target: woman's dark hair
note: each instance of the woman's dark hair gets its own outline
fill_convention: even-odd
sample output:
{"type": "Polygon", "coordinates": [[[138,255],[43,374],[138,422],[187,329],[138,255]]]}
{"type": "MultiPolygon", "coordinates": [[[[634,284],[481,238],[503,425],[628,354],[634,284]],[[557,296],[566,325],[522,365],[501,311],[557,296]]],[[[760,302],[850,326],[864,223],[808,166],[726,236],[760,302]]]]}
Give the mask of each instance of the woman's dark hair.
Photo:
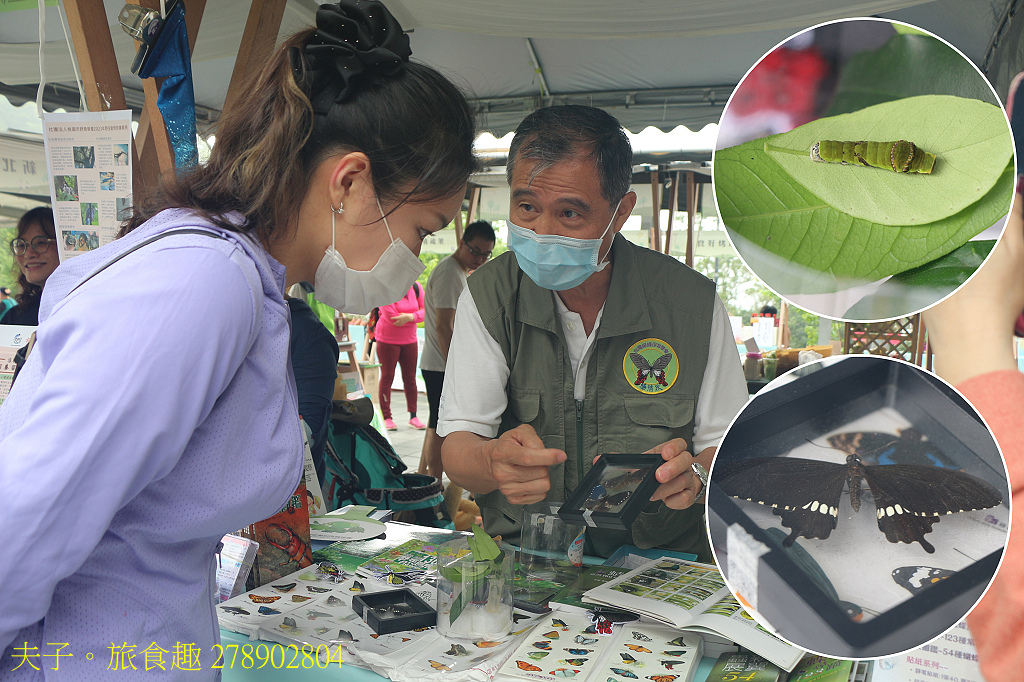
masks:
{"type": "MultiPolygon", "coordinates": [[[[16,237],[21,238],[34,225],[38,224],[46,237],[52,239],[56,239],[54,216],[51,207],[41,206],[32,209],[23,214],[16,225],[16,237]]],[[[18,270],[18,282],[21,292],[14,297],[19,304],[28,306],[38,303],[44,287],[29,283],[19,266],[15,265],[18,270]]],[[[56,245],[52,243],[51,248],[56,249],[56,245]]]]}
{"type": "Polygon", "coordinates": [[[161,187],[137,204],[120,234],[128,233],[166,207],[192,208],[217,225],[228,230],[250,232],[264,241],[283,232],[296,217],[314,170],[327,156],[340,152],[362,151],[369,158],[374,189],[381,201],[428,202],[444,198],[459,190],[478,166],[472,150],[474,138],[473,116],[463,93],[443,75],[427,65],[409,62],[393,74],[365,72],[342,102],[332,102],[325,114],[314,113],[310,100],[319,93],[304,91],[322,87],[322,79],[306,78],[308,64],[305,58],[294,59],[315,36],[316,28],[298,32],[279,47],[263,70],[251,79],[218,124],[216,141],[208,163],[175,178],[165,179],[161,187]],[[244,225],[234,226],[223,215],[237,211],[246,218],[244,225]],[[297,83],[295,70],[302,74],[297,83]]]}

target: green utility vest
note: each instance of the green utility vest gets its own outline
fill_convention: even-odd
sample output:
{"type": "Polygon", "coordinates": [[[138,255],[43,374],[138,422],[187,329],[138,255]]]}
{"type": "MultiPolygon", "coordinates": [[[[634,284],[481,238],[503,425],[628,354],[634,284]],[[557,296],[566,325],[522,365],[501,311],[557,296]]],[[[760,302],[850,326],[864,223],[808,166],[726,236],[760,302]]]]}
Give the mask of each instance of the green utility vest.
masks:
{"type": "MultiPolygon", "coordinates": [[[[585,400],[574,400],[574,375],[552,292],[538,286],[521,271],[512,252],[505,253],[475,272],[467,283],[484,325],[501,349],[511,373],[506,388],[508,403],[499,428],[500,434],[525,423],[531,425],[547,447],[566,451],[567,461],[550,469],[550,503],[565,500],[590,469],[596,455],[610,453],[641,453],[672,438],[682,438],[692,445],[695,412],[708,356],[716,285],[670,257],[636,245],[617,234],[612,246],[612,271],[610,288],[592,354],[582,369],[586,372],[585,400]],[[653,363],[668,351],[674,355],[663,373],[649,372],[638,386],[643,370],[631,358],[631,350],[653,363]]],[[[607,557],[624,543],[696,553],[702,560],[711,561],[702,505],[672,511],[660,501],[648,503],[630,531],[588,528],[586,552],[607,557]]],[[[510,504],[499,490],[476,497],[487,533],[515,541],[520,531],[523,507],[510,504]]]]}

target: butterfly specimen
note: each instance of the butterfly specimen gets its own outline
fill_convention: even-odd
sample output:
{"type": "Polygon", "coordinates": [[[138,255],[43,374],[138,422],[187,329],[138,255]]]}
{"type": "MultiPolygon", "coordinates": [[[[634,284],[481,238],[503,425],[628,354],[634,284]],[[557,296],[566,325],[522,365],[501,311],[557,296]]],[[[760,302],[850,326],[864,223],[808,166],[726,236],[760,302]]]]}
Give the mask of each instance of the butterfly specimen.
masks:
{"type": "Polygon", "coordinates": [[[911,142],[904,140],[887,142],[822,140],[814,143],[810,150],[810,156],[814,161],[866,166],[889,170],[899,173],[910,173],[931,174],[937,157],[918,148],[911,142]]]}
{"type": "Polygon", "coordinates": [[[826,438],[832,447],[850,454],[859,455],[865,464],[913,464],[938,466],[955,469],[959,468],[952,459],[919,432],[913,428],[899,429],[897,434],[878,432],[853,432],[837,434],[826,438]]]}
{"type": "Polygon", "coordinates": [[[331,590],[328,588],[323,588],[311,586],[307,586],[307,590],[312,593],[325,593],[331,590]]]}
{"type": "Polygon", "coordinates": [[[589,649],[565,648],[564,650],[572,655],[579,656],[584,656],[590,654],[595,650],[589,649]]]}
{"type": "Polygon", "coordinates": [[[431,667],[437,670],[449,671],[451,670],[451,666],[432,660],[428,659],[429,664],[430,663],[431,667]]]}
{"type": "Polygon", "coordinates": [[[263,615],[273,615],[280,614],[281,611],[265,606],[261,606],[258,610],[259,613],[263,615]]]}
{"type": "Polygon", "coordinates": [[[631,655],[627,653],[620,653],[619,655],[624,663],[629,664],[634,664],[638,661],[631,655]]]}
{"type": "Polygon", "coordinates": [[[271,597],[252,594],[250,594],[249,597],[253,602],[258,603],[272,603],[280,599],[280,596],[275,596],[271,597]]]}
{"type": "Polygon", "coordinates": [[[546,651],[538,651],[534,652],[528,652],[527,656],[535,660],[539,660],[549,655],[550,652],[546,651]]]}
{"type": "Polygon", "coordinates": [[[594,644],[600,641],[596,638],[586,638],[581,635],[577,635],[574,639],[575,643],[581,644],[585,646],[594,644]]]}
{"type": "Polygon", "coordinates": [[[559,677],[567,678],[576,676],[579,672],[579,670],[573,670],[564,668],[560,668],[550,672],[550,674],[559,677]]]}
{"type": "Polygon", "coordinates": [[[851,506],[856,513],[860,507],[861,480],[866,482],[874,498],[878,528],[891,543],[918,542],[925,551],[932,553],[936,550],[924,537],[944,515],[993,507],[1002,502],[1001,494],[987,482],[968,474],[943,468],[905,464],[867,465],[856,455],[850,454],[844,464],[797,458],[752,458],[716,467],[715,481],[727,494],[771,507],[791,533],[783,542],[784,547],[791,547],[798,537],[827,539],[837,523],[839,506],[844,486],[848,484],[851,506]]]}
{"type": "Polygon", "coordinates": [[[501,642],[482,640],[484,641],[474,642],[475,646],[482,648],[489,648],[499,646],[501,642]]]}
{"type": "Polygon", "coordinates": [[[233,606],[221,606],[222,609],[233,615],[249,615],[251,613],[242,608],[233,606]]]}
{"type": "Polygon", "coordinates": [[[642,641],[649,642],[653,640],[644,634],[639,632],[633,631],[632,634],[633,639],[638,641],[642,641]]]}
{"type": "Polygon", "coordinates": [[[654,682],[674,682],[680,675],[653,675],[646,678],[651,680],[654,682]]]}
{"type": "MultiPolygon", "coordinates": [[[[631,495],[631,491],[626,490],[612,495],[602,491],[597,497],[592,497],[584,503],[585,508],[591,511],[598,512],[606,512],[613,507],[623,504],[631,495]]],[[[602,486],[595,486],[595,491],[602,486]]]]}
{"type": "Polygon", "coordinates": [[[280,625],[279,624],[280,629],[287,631],[297,631],[298,629],[296,622],[293,618],[285,617],[280,625]]]}
{"type": "Polygon", "coordinates": [[[560,661],[572,666],[581,666],[589,660],[588,658],[572,658],[568,659],[564,659],[563,661],[560,661]]]}
{"type": "Polygon", "coordinates": [[[558,639],[559,637],[558,632],[554,630],[553,630],[548,633],[543,634],[542,636],[549,639],[558,639]]]}
{"type": "Polygon", "coordinates": [[[533,645],[535,648],[543,650],[550,650],[551,648],[550,642],[544,641],[536,642],[533,645]]]}
{"type": "Polygon", "coordinates": [[[924,566],[904,566],[893,570],[891,575],[894,581],[902,587],[915,594],[929,586],[947,578],[955,573],[954,571],[924,566]]]}
{"type": "Polygon", "coordinates": [[[619,668],[611,668],[610,670],[615,674],[626,678],[635,679],[639,678],[633,673],[631,671],[619,668]]]}
{"type": "Polygon", "coordinates": [[[272,585],[273,588],[283,593],[287,593],[288,592],[296,587],[297,583],[293,582],[293,583],[284,584],[280,585],[272,585]]]}
{"type": "Polygon", "coordinates": [[[452,644],[451,648],[444,654],[452,656],[468,656],[468,651],[462,645],[458,644],[452,644]]]}
{"type": "Polygon", "coordinates": [[[635,652],[644,653],[652,653],[651,650],[639,645],[625,644],[627,648],[635,652]]]}

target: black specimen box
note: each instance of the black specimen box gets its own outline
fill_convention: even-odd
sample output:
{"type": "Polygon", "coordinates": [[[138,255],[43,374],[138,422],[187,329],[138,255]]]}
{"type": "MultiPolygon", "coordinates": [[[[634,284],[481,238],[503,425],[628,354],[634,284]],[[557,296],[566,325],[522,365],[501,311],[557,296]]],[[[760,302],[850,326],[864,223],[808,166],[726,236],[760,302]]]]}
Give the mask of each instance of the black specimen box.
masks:
{"type": "Polygon", "coordinates": [[[709,486],[709,527],[716,557],[731,588],[738,591],[781,636],[804,648],[833,657],[864,658],[891,655],[925,644],[959,621],[982,595],[1000,563],[1009,517],[1006,472],[993,437],[972,408],[947,385],[918,367],[876,356],[851,356],[797,370],[798,378],[783,377],[781,386],[762,392],[742,410],[719,447],[709,486]],[[904,442],[886,448],[872,447],[868,433],[874,430],[894,432],[893,441],[904,438],[910,445],[938,452],[947,471],[965,472],[990,484],[1002,497],[1002,504],[981,511],[942,517],[925,537],[935,546],[932,554],[919,543],[890,543],[878,528],[875,499],[865,481],[861,483],[861,511],[854,513],[847,488],[842,489],[836,524],[828,539],[797,537],[795,545],[786,549],[780,540],[789,533],[771,507],[728,496],[715,475],[744,460],[788,455],[843,464],[847,456],[830,437],[849,448],[854,440],[868,452],[862,463],[893,464],[878,455],[882,450],[906,457],[904,442]],[[897,426],[870,427],[877,415],[887,415],[897,426]],[[862,603],[875,605],[857,613],[862,603]]]}
{"type": "Polygon", "coordinates": [[[388,634],[425,627],[432,627],[436,625],[436,611],[408,588],[372,593],[363,593],[352,598],[352,609],[378,634],[388,634]]]}
{"type": "Polygon", "coordinates": [[[601,456],[582,481],[558,510],[558,516],[568,523],[610,529],[629,529],[659,485],[655,477],[656,470],[664,461],[660,454],[607,454],[601,456]]]}

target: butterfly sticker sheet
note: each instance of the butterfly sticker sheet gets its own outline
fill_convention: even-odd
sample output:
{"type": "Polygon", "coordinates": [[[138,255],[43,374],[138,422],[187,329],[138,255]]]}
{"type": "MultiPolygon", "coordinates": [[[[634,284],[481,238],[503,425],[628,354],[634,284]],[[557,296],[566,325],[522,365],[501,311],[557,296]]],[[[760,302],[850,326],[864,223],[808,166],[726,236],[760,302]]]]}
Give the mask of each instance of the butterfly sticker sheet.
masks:
{"type": "Polygon", "coordinates": [[[663,682],[691,682],[699,665],[703,649],[703,641],[699,633],[685,632],[667,626],[644,623],[626,623],[617,634],[615,643],[604,659],[594,680],[602,682],[611,679],[621,682],[628,680],[663,682]],[[631,678],[626,672],[637,676],[631,678]]]}
{"type": "MultiPolygon", "coordinates": [[[[515,611],[516,624],[512,632],[498,640],[449,639],[443,636],[435,629],[411,646],[399,652],[384,654],[373,654],[362,649],[361,644],[354,647],[361,659],[377,673],[395,680],[414,682],[478,682],[492,678],[513,652],[527,637],[538,623],[544,623],[542,616],[515,611]]],[[[533,659],[526,658],[532,664],[545,665],[533,659]]]]}
{"type": "Polygon", "coordinates": [[[990,480],[974,475],[985,473],[985,465],[963,470],[978,457],[956,446],[958,441],[937,431],[928,435],[893,408],[886,407],[846,423],[807,441],[780,457],[766,458],[766,467],[759,466],[755,458],[730,461],[730,466],[712,470],[713,482],[726,492],[757,525],[788,534],[776,550],[785,552],[813,578],[808,565],[828,580],[841,607],[853,603],[859,608],[849,616],[862,623],[912,598],[919,590],[908,582],[914,574],[905,567],[925,566],[946,578],[1005,546],[1009,512],[1003,491],[990,480]]]}
{"type": "Polygon", "coordinates": [[[538,617],[538,623],[499,671],[499,675],[534,680],[552,680],[556,678],[571,678],[579,682],[587,679],[598,666],[600,659],[608,653],[622,628],[634,623],[614,627],[611,636],[598,633],[593,619],[585,613],[561,611],[554,611],[538,617]]]}

